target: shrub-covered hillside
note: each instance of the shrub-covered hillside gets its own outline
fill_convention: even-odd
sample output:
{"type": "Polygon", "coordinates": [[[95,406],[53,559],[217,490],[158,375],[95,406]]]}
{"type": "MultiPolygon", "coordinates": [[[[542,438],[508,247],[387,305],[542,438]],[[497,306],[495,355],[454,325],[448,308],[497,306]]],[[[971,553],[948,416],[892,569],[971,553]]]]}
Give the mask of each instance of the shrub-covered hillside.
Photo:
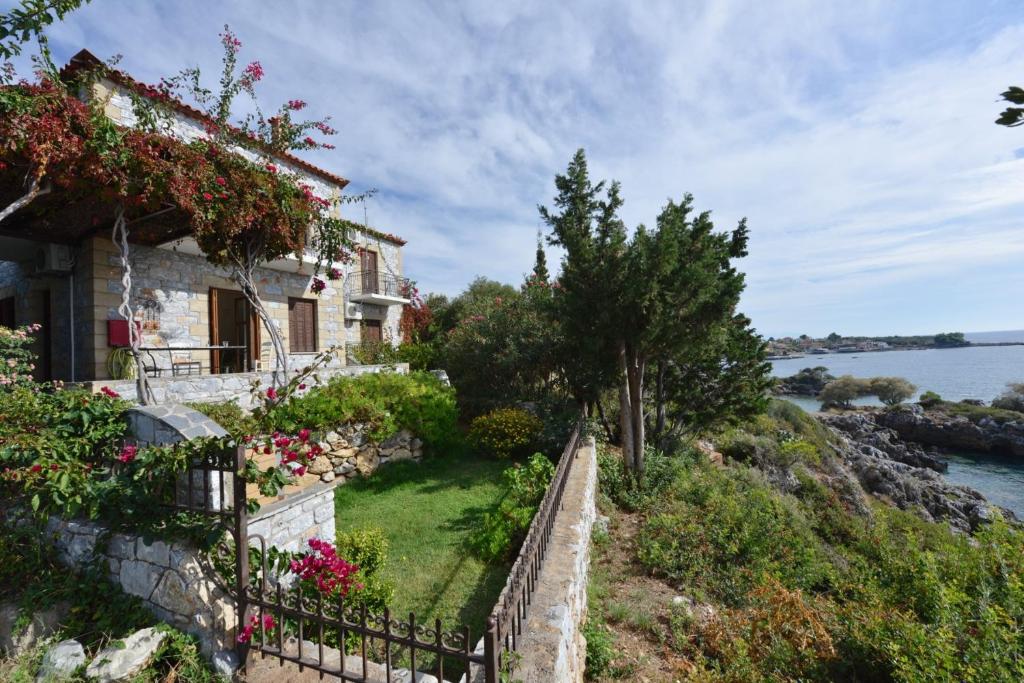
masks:
{"type": "Polygon", "coordinates": [[[775,403],[768,414],[718,438],[728,465],[714,465],[696,451],[653,457],[644,488],[631,487],[622,479],[618,458],[607,448],[601,458],[601,490],[611,525],[609,535],[599,534],[588,630],[588,675],[604,680],[812,681],[1024,681],[1024,532],[999,518],[971,536],[952,533],[946,525],[928,522],[864,496],[843,473],[822,426],[794,406],[775,403]]]}

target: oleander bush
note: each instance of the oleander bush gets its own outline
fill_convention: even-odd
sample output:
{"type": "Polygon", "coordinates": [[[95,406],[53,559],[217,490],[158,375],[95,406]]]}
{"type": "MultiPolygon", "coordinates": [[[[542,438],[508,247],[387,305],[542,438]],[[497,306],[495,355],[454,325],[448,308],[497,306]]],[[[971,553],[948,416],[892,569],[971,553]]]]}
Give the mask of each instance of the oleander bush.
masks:
{"type": "Polygon", "coordinates": [[[542,420],[528,411],[518,408],[499,408],[477,417],[471,423],[469,433],[470,442],[481,452],[501,458],[508,458],[524,455],[535,447],[544,426],[542,420]]]}
{"type": "Polygon", "coordinates": [[[354,377],[334,377],[327,384],[309,389],[304,395],[295,397],[271,408],[268,417],[269,422],[282,431],[291,433],[302,427],[325,431],[353,422],[369,425],[371,439],[381,442],[404,428],[409,430],[423,441],[428,452],[441,452],[458,446],[460,433],[457,427],[458,413],[453,389],[427,372],[413,372],[407,375],[395,373],[372,373],[354,377]]]}
{"type": "Polygon", "coordinates": [[[470,539],[470,546],[487,561],[492,562],[508,557],[516,552],[524,540],[537,509],[554,474],[555,468],[549,459],[542,454],[536,453],[523,465],[515,465],[505,470],[503,474],[507,490],[497,510],[484,514],[481,525],[470,539]]]}

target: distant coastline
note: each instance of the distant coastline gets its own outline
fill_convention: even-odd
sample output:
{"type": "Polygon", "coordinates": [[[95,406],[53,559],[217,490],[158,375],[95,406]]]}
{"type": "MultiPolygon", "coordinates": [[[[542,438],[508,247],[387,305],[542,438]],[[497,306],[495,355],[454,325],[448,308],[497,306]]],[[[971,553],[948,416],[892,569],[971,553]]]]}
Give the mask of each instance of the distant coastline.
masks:
{"type": "Polygon", "coordinates": [[[838,354],[873,353],[900,351],[937,350],[944,350],[962,348],[1024,346],[1024,341],[1009,341],[1005,342],[968,342],[961,345],[953,346],[923,345],[915,346],[891,346],[884,348],[869,348],[850,350],[819,352],[798,352],[767,356],[767,360],[787,360],[799,358],[812,358],[816,356],[838,354]]]}
{"type": "Polygon", "coordinates": [[[899,350],[903,351],[973,347],[1024,346],[1024,330],[1006,330],[973,333],[949,332],[925,335],[844,336],[833,332],[826,337],[815,338],[805,334],[796,337],[768,338],[768,360],[784,360],[822,355],[868,353],[899,350]]]}

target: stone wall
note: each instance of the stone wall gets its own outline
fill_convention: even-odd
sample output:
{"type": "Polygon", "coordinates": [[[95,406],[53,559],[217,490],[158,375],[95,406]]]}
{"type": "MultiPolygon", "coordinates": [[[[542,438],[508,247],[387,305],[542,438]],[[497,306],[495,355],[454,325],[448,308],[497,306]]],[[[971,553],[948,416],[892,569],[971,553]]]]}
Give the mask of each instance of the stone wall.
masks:
{"type": "Polygon", "coordinates": [[[596,517],[597,464],[595,442],[591,439],[578,450],[563,495],[563,505],[556,518],[546,558],[539,576],[527,617],[527,621],[517,649],[522,658],[513,672],[513,680],[533,681],[583,682],[586,642],[581,631],[587,608],[587,581],[590,558],[591,530],[596,517]]]}
{"type": "Polygon", "coordinates": [[[268,547],[275,546],[280,549],[294,552],[306,549],[307,541],[311,538],[319,538],[334,542],[336,536],[334,494],[334,487],[322,482],[280,501],[265,505],[249,522],[250,545],[259,546],[251,537],[262,536],[268,547]]]}
{"type": "Polygon", "coordinates": [[[203,654],[209,657],[218,652],[233,650],[236,624],[235,605],[228,588],[203,555],[186,545],[155,540],[148,544],[140,535],[110,534],[105,546],[100,541],[108,535],[103,527],[89,522],[60,520],[50,519],[48,528],[61,561],[68,566],[84,567],[99,556],[106,566],[110,580],[121,587],[125,593],[141,598],[147,607],[157,618],[198,637],[203,654]]]}
{"type": "MultiPolygon", "coordinates": [[[[272,372],[251,372],[210,375],[186,375],[175,377],[149,378],[149,383],[157,402],[161,404],[192,402],[211,402],[236,401],[244,408],[253,408],[251,390],[252,382],[258,378],[262,387],[272,386],[272,372]]],[[[400,363],[393,366],[371,365],[359,366],[331,367],[318,372],[316,378],[310,378],[309,383],[311,387],[337,376],[356,376],[373,372],[394,371],[404,375],[410,371],[407,363],[400,363]]],[[[105,387],[114,390],[127,400],[133,401],[137,400],[135,380],[100,380],[80,383],[94,393],[105,387]]]]}

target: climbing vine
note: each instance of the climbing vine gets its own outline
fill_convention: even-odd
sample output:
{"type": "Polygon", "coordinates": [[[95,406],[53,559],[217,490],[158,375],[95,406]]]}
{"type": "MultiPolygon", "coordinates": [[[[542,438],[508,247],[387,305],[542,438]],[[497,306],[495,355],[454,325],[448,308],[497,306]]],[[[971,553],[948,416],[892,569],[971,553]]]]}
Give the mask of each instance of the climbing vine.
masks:
{"type": "Polygon", "coordinates": [[[78,97],[104,78],[128,80],[109,64],[77,69],[62,77],[44,52],[37,60],[36,79],[31,82],[0,75],[0,187],[21,187],[16,197],[0,210],[0,223],[58,188],[71,200],[98,198],[118,208],[116,214],[129,234],[132,222],[170,209],[179,213],[209,262],[226,267],[266,329],[274,349],[278,371],[275,382],[283,386],[288,373],[288,356],[280,331],[259,296],[256,273],[265,263],[293,254],[301,258],[308,251],[314,256],[314,285],[322,272],[332,279],[334,264],[348,261],[354,225],[338,216],[338,206],[362,197],[320,196],[299,176],[283,167],[277,159],[290,151],[333,148],[313,137],[337,134],[326,119],[300,120],[297,114],[308,106],[303,100],[291,100],[266,116],[256,102],[255,86],[265,74],[258,60],[239,67],[240,42],[226,26],[220,40],[225,52],[218,90],[205,89],[199,69],[188,69],[153,86],[129,82],[127,86],[139,125],[129,128],[119,126],[104,114],[105,101],[97,96],[78,97]],[[201,112],[207,137],[189,143],[171,136],[170,123],[178,98],[188,98],[201,112]],[[233,118],[236,101],[242,94],[254,100],[255,113],[233,118]]]}

